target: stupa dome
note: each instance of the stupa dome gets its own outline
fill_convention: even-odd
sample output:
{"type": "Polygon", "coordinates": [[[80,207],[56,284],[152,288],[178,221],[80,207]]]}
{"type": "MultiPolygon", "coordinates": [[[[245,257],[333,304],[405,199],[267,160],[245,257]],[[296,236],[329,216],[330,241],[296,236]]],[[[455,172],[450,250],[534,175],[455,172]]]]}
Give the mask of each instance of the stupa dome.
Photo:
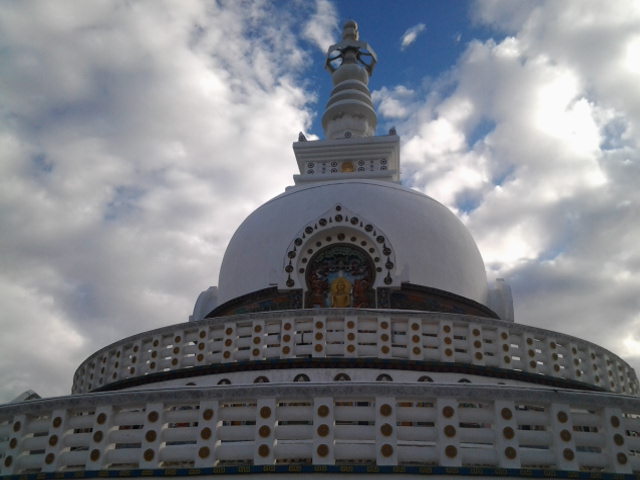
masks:
{"type": "Polygon", "coordinates": [[[309,268],[314,255],[321,249],[338,243],[360,248],[375,260],[376,272],[373,287],[392,287],[407,283],[443,290],[487,305],[487,282],[483,261],[474,240],[462,222],[446,207],[424,194],[391,182],[361,179],[353,179],[294,187],[261,206],[242,223],[231,240],[223,259],[219,281],[219,302],[222,303],[257,290],[275,286],[279,289],[307,288],[304,271],[309,268]]]}

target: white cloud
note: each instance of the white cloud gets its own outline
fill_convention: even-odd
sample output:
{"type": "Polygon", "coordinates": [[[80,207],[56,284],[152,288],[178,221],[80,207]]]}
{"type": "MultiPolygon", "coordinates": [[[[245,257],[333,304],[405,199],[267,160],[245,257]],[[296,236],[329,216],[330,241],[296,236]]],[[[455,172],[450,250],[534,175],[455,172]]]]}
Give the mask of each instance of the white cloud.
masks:
{"type": "Polygon", "coordinates": [[[401,38],[401,50],[404,50],[415,42],[418,36],[426,30],[426,25],[422,23],[418,23],[405,31],[401,38]]]}
{"type": "Polygon", "coordinates": [[[304,37],[316,45],[322,52],[326,52],[329,47],[335,42],[338,20],[336,8],[329,0],[315,0],[315,11],[304,26],[303,33],[304,37]]]}
{"type": "MultiPolygon", "coordinates": [[[[70,389],[72,373],[77,366],[77,360],[92,353],[87,347],[88,339],[82,336],[61,310],[55,297],[37,290],[37,285],[26,286],[18,285],[3,278],[0,282],[0,300],[5,318],[17,324],[26,323],[23,328],[3,328],[3,334],[0,338],[0,348],[4,354],[0,357],[0,369],[3,373],[3,390],[0,394],[0,402],[6,402],[43,381],[42,377],[47,379],[48,394],[57,395],[67,394],[70,389]],[[3,372],[15,372],[8,375],[3,372]]],[[[41,269],[38,273],[43,276],[52,274],[41,269]]],[[[46,280],[57,281],[62,279],[53,278],[46,280]]]]}
{"type": "Polygon", "coordinates": [[[388,119],[405,118],[411,113],[414,96],[414,91],[404,86],[400,85],[390,89],[383,87],[377,91],[372,92],[372,99],[377,107],[377,112],[388,119]]]}
{"type": "Polygon", "coordinates": [[[290,183],[294,160],[289,146],[310,123],[306,93],[298,85],[304,54],[293,29],[311,14],[302,3],[294,15],[282,15],[272,3],[187,1],[178,3],[108,1],[77,4],[73,1],[50,3],[24,1],[7,4],[0,11],[3,52],[1,83],[0,164],[0,285],[3,362],[0,372],[0,402],[11,399],[29,386],[44,395],[59,394],[69,386],[73,370],[86,355],[121,337],[160,326],[186,321],[199,292],[216,283],[221,257],[232,231],[249,212],[290,183]],[[40,352],[48,358],[28,358],[28,352],[40,352]]]}
{"type": "MultiPolygon", "coordinates": [[[[471,42],[441,91],[415,92],[410,117],[397,127],[404,133],[403,166],[408,182],[449,205],[465,219],[477,240],[492,277],[505,276],[512,282],[516,304],[516,321],[570,333],[599,343],[615,352],[627,352],[639,336],[637,312],[640,307],[637,292],[640,285],[640,195],[633,179],[640,178],[640,146],[637,141],[640,125],[637,63],[630,60],[638,45],[640,10],[637,3],[622,1],[606,3],[588,1],[517,3],[506,1],[483,2],[474,5],[477,20],[495,28],[502,39],[471,42]]],[[[640,367],[638,354],[628,359],[640,367]]]]}

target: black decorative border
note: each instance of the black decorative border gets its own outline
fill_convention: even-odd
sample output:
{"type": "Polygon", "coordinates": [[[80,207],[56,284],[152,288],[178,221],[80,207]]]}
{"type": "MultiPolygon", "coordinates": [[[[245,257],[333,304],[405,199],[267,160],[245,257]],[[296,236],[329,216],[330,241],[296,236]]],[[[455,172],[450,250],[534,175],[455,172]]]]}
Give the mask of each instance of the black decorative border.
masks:
{"type": "Polygon", "coordinates": [[[602,388],[574,380],[558,378],[539,374],[494,367],[461,363],[361,357],[356,358],[344,357],[318,357],[314,358],[296,358],[220,363],[179,369],[170,371],[153,373],[146,375],[125,379],[107,384],[91,391],[94,392],[112,391],[164,381],[207,375],[246,371],[259,371],[277,369],[344,368],[362,368],[444,373],[453,373],[486,377],[500,379],[516,380],[533,384],[590,391],[607,392],[602,388]]]}
{"type": "Polygon", "coordinates": [[[108,470],[49,472],[8,475],[0,476],[0,480],[48,480],[90,478],[160,477],[170,477],[241,474],[262,474],[266,473],[283,474],[291,473],[324,474],[401,474],[424,475],[453,475],[475,477],[480,476],[534,478],[589,479],[614,480],[640,480],[640,473],[630,474],[602,472],[590,472],[547,469],[502,468],[486,467],[406,466],[348,465],[324,465],[293,464],[289,465],[271,465],[227,466],[200,468],[130,469],[132,470],[108,470]]]}
{"type": "MultiPolygon", "coordinates": [[[[387,275],[382,278],[385,285],[390,285],[393,281],[391,274],[395,269],[395,254],[385,234],[376,226],[356,213],[338,203],[334,208],[330,209],[300,230],[293,241],[289,244],[284,262],[284,272],[287,276],[285,283],[287,287],[292,288],[297,285],[295,279],[304,280],[304,270],[296,272],[296,268],[300,268],[299,260],[293,260],[302,255],[312,255],[318,252],[314,246],[313,253],[303,253],[309,247],[309,243],[313,237],[321,244],[316,247],[321,248],[338,243],[350,243],[345,239],[353,232],[366,238],[371,244],[368,249],[370,254],[372,250],[376,250],[379,260],[387,260],[377,264],[376,272],[384,275],[384,269],[387,275]],[[336,232],[336,241],[331,237],[327,238],[324,242],[317,237],[320,232],[331,229],[339,227],[344,231],[336,232]]],[[[303,257],[301,261],[306,263],[309,258],[303,257]]]]}

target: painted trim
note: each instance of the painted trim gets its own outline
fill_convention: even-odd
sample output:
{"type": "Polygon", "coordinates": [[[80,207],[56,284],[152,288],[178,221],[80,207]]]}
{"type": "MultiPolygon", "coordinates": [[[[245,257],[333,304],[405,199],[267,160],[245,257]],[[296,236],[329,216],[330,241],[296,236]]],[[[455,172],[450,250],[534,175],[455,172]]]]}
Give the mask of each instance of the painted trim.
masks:
{"type": "Polygon", "coordinates": [[[115,470],[46,472],[0,476],[0,480],[49,480],[94,478],[185,477],[216,475],[255,474],[286,474],[290,473],[301,474],[395,474],[424,475],[450,475],[476,477],[480,476],[534,478],[596,479],[605,480],[640,480],[640,473],[630,474],[572,471],[549,469],[520,469],[485,467],[403,466],[347,465],[317,465],[299,464],[297,465],[271,465],[225,466],[202,468],[146,469],[115,470]]]}

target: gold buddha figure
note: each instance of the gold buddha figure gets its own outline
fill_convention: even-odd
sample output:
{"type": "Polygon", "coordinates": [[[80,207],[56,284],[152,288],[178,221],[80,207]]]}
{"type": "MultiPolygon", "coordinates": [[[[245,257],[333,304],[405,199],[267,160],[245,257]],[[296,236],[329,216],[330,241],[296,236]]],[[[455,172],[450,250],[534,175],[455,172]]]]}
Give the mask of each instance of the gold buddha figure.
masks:
{"type": "Polygon", "coordinates": [[[341,165],[341,172],[355,172],[354,167],[352,162],[343,162],[341,165]]]}
{"type": "Polygon", "coordinates": [[[338,277],[332,282],[331,287],[331,307],[339,308],[342,307],[351,307],[351,294],[352,288],[351,284],[348,280],[343,277],[338,277]]]}

